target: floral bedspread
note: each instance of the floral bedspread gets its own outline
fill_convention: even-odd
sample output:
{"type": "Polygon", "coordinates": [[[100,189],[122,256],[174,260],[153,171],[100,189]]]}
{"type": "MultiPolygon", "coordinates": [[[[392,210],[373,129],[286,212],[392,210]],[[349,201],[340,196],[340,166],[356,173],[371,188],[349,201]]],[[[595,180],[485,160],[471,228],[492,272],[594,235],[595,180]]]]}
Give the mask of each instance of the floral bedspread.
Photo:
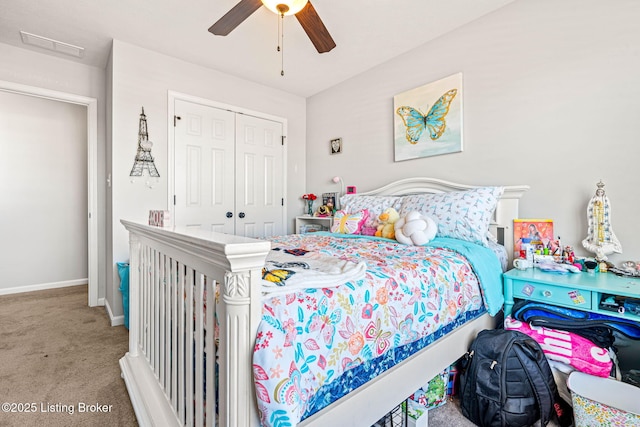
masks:
{"type": "Polygon", "coordinates": [[[366,381],[429,343],[432,337],[453,328],[471,313],[484,312],[484,306],[478,279],[467,259],[453,250],[427,246],[409,246],[385,239],[344,237],[313,233],[272,238],[274,247],[293,250],[313,251],[356,262],[364,261],[368,267],[364,279],[329,288],[300,290],[287,294],[265,297],[262,316],[255,345],[253,362],[255,383],[262,424],[266,426],[294,425],[366,381]]]}

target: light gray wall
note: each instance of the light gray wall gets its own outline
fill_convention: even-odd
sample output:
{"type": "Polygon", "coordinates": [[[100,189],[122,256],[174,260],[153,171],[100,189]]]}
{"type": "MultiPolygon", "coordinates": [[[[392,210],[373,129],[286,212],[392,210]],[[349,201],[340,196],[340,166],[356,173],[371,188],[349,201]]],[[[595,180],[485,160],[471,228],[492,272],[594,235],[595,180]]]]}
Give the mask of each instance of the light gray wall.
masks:
{"type": "Polygon", "coordinates": [[[87,238],[87,110],[85,106],[14,93],[0,91],[0,222],[0,278],[0,291],[15,292],[52,286],[86,284],[88,267],[87,238]]]}
{"type": "Polygon", "coordinates": [[[339,187],[329,181],[336,175],[343,176],[346,185],[356,185],[359,191],[370,190],[393,180],[415,176],[429,176],[470,184],[527,184],[532,186],[521,201],[521,218],[554,218],[556,231],[564,243],[576,246],[578,253],[587,255],[580,244],[587,230],[586,208],[599,180],[603,180],[612,205],[612,226],[623,247],[623,254],[610,256],[611,261],[640,260],[640,241],[637,226],[637,212],[639,207],[640,111],[640,2],[633,0],[600,1],[596,0],[518,0],[513,3],[436,40],[308,99],[307,106],[307,192],[339,191],[339,187]],[[463,72],[464,120],[464,152],[394,163],[393,150],[393,95],[458,72],[463,72]],[[344,153],[329,155],[329,139],[343,137],[344,153]]]}
{"type": "Polygon", "coordinates": [[[119,41],[115,39],[109,66],[112,70],[110,95],[111,169],[112,177],[110,223],[113,230],[112,249],[107,258],[109,268],[107,280],[107,299],[114,315],[122,315],[122,309],[115,263],[128,260],[128,236],[119,219],[147,221],[149,209],[168,209],[167,179],[168,139],[168,91],[173,91],[287,119],[288,123],[287,142],[288,170],[287,204],[289,233],[293,230],[293,215],[297,214],[297,197],[303,193],[305,186],[304,182],[306,107],[304,98],[260,85],[119,41]],[[150,189],[145,184],[146,179],[139,179],[132,183],[129,174],[134,161],[137,145],[139,116],[143,105],[147,119],[149,138],[153,143],[152,153],[161,178],[156,186],[150,189]]]}
{"type": "Polygon", "coordinates": [[[98,298],[104,298],[105,292],[105,238],[105,166],[103,161],[105,154],[105,103],[105,70],[24,49],[17,48],[0,42],[0,80],[41,88],[53,90],[97,99],[98,119],[98,168],[97,172],[98,194],[98,257],[99,261],[98,280],[98,298]]]}

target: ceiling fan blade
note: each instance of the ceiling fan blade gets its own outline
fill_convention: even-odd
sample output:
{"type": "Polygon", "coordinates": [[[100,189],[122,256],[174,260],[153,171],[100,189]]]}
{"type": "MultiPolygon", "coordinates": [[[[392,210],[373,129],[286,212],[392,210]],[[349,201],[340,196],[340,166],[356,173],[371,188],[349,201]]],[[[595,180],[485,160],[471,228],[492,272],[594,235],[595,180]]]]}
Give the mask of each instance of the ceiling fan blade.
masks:
{"type": "Polygon", "coordinates": [[[331,51],[337,45],[334,41],[314,8],[309,1],[304,8],[295,15],[298,20],[319,53],[323,53],[331,51]]]}
{"type": "Polygon", "coordinates": [[[226,36],[234,29],[258,9],[262,4],[261,0],[242,0],[226,13],[226,14],[210,27],[208,31],[215,35],[226,36]]]}

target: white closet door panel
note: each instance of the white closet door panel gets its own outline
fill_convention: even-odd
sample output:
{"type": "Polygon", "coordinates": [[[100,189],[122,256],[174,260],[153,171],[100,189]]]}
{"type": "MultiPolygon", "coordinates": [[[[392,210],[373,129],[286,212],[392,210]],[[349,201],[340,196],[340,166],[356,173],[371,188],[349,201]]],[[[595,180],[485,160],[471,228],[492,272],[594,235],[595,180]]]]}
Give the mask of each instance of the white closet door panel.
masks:
{"type": "Polygon", "coordinates": [[[256,172],[256,159],[257,155],[253,153],[246,153],[245,151],[244,155],[241,181],[239,186],[242,187],[241,193],[243,197],[243,205],[246,206],[256,207],[256,193],[259,193],[259,189],[254,188],[257,181],[256,172]]]}
{"type": "Polygon", "coordinates": [[[275,180],[282,176],[275,170],[279,163],[277,159],[272,156],[265,155],[263,159],[263,182],[264,186],[263,190],[265,206],[274,207],[280,200],[276,201],[277,193],[277,184],[275,180]]]}
{"type": "Polygon", "coordinates": [[[255,238],[259,238],[262,236],[258,229],[258,225],[254,222],[239,220],[238,222],[240,229],[238,229],[236,234],[248,237],[255,238]]]}
{"type": "Polygon", "coordinates": [[[282,123],[246,115],[238,115],[236,122],[236,132],[238,136],[236,143],[236,173],[240,181],[237,186],[237,210],[244,213],[244,218],[238,218],[238,229],[245,233],[250,229],[243,224],[255,224],[255,234],[251,237],[266,237],[274,235],[284,234],[283,200],[284,196],[283,167],[282,123]]]}
{"type": "Polygon", "coordinates": [[[186,164],[187,183],[186,200],[187,207],[200,207],[202,202],[201,197],[201,185],[202,181],[201,176],[201,165],[202,161],[201,157],[201,147],[191,145],[187,145],[186,148],[187,153],[186,164]]]}
{"type": "Polygon", "coordinates": [[[263,229],[262,234],[265,236],[272,236],[277,235],[283,233],[279,233],[275,230],[278,230],[276,223],[272,222],[264,222],[263,225],[263,229]]]}
{"type": "Polygon", "coordinates": [[[211,196],[212,204],[215,205],[222,206],[229,192],[229,186],[233,185],[232,180],[229,176],[233,174],[233,171],[228,163],[225,163],[226,158],[226,154],[224,150],[216,149],[211,150],[211,163],[213,167],[211,171],[211,196]]]}
{"type": "Polygon", "coordinates": [[[228,111],[185,101],[175,100],[175,114],[182,118],[176,122],[175,133],[175,188],[176,202],[174,215],[176,225],[202,228],[234,234],[234,217],[228,218],[227,212],[235,213],[234,186],[235,113],[228,111]]]}

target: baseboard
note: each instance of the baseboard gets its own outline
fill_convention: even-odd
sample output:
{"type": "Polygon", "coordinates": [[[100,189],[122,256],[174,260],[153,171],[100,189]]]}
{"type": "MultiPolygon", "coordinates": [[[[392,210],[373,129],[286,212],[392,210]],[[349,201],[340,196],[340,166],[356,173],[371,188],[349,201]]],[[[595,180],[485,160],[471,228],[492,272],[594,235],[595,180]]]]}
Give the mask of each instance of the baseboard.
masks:
{"type": "Polygon", "coordinates": [[[0,295],[5,295],[19,293],[29,292],[52,289],[75,286],[84,285],[88,285],[88,278],[79,279],[57,282],[39,284],[33,285],[21,286],[9,288],[0,289],[0,295]]]}
{"type": "Polygon", "coordinates": [[[123,315],[115,316],[114,315],[109,304],[108,300],[105,299],[104,304],[105,307],[111,323],[111,326],[115,326],[124,325],[124,313],[123,315]]]}

